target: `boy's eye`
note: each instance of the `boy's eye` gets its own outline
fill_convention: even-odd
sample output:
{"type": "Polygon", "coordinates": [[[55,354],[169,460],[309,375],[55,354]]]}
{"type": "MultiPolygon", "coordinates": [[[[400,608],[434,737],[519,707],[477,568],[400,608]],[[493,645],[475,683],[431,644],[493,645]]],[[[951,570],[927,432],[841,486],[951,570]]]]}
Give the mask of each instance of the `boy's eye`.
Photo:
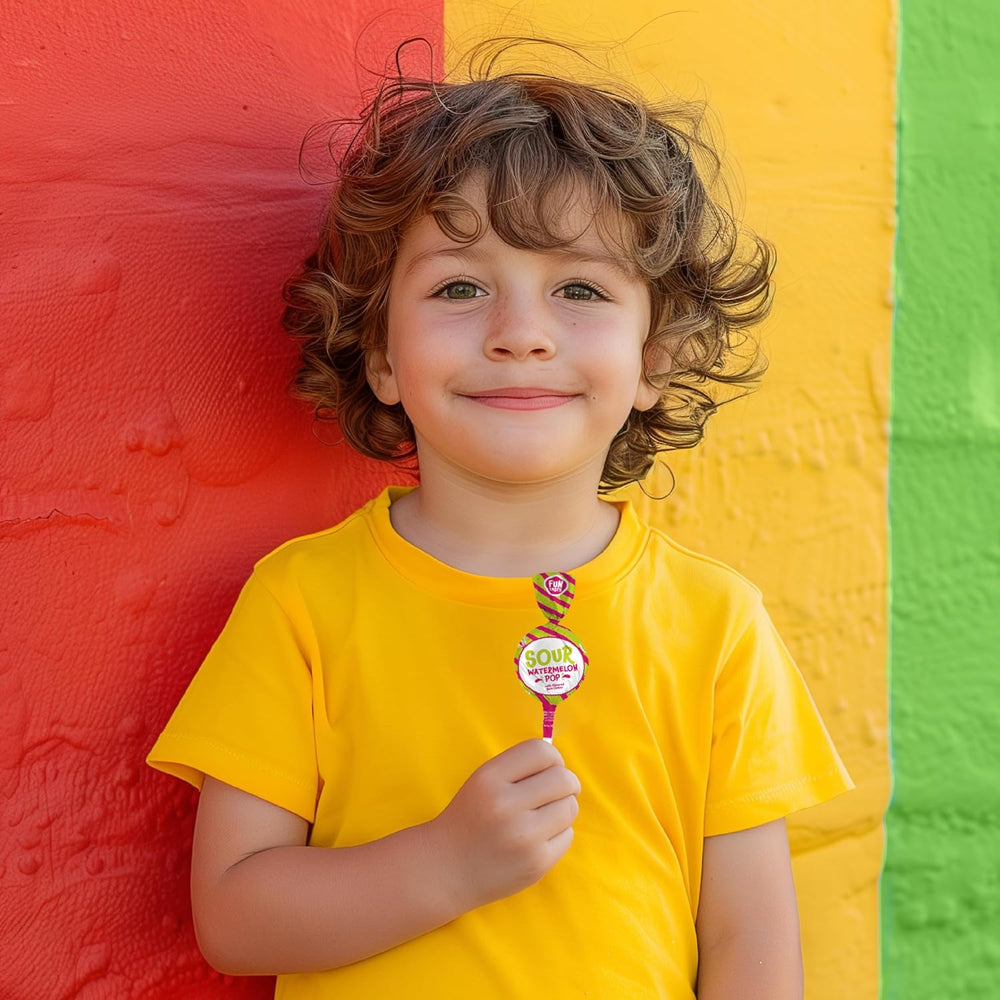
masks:
{"type": "Polygon", "coordinates": [[[586,284],[577,282],[565,286],[561,289],[563,296],[568,299],[583,301],[588,301],[605,298],[602,294],[596,287],[586,284]]]}
{"type": "Polygon", "coordinates": [[[458,281],[448,283],[437,290],[434,295],[454,300],[458,300],[471,299],[477,296],[481,291],[477,285],[467,281],[458,281]]]}

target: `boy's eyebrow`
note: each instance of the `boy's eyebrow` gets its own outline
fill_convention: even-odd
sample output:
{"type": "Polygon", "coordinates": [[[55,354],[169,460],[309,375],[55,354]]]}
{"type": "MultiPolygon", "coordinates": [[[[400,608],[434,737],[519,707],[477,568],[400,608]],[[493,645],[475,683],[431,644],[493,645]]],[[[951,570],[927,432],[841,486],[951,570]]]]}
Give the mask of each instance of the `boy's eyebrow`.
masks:
{"type": "Polygon", "coordinates": [[[634,269],[631,262],[626,257],[605,252],[575,249],[571,246],[555,248],[552,252],[564,255],[573,261],[584,263],[590,263],[607,266],[618,271],[626,277],[631,279],[635,277],[634,269]]]}
{"type": "Polygon", "coordinates": [[[475,259],[476,255],[469,253],[470,248],[460,247],[435,247],[414,255],[408,262],[403,273],[407,275],[411,273],[427,262],[437,257],[452,257],[464,259],[475,259]]]}
{"type": "MultiPolygon", "coordinates": [[[[623,256],[586,249],[581,249],[568,246],[553,248],[537,252],[558,254],[574,262],[596,264],[610,267],[629,279],[634,281],[635,275],[634,268],[629,260],[623,256]]],[[[439,257],[451,257],[475,263],[489,257],[490,253],[477,249],[477,243],[467,246],[435,247],[414,255],[406,265],[403,273],[408,275],[430,260],[439,257]]]]}

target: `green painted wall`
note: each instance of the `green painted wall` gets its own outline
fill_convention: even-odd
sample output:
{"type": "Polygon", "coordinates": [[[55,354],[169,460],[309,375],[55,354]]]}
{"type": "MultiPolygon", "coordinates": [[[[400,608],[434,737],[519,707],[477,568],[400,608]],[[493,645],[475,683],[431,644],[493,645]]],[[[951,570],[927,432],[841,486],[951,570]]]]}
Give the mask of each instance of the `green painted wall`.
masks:
{"type": "Polygon", "coordinates": [[[890,470],[892,743],[895,789],[888,817],[888,851],[883,885],[882,992],[887,1000],[1000,998],[1000,72],[1000,15],[995,0],[964,0],[952,5],[902,0],[900,14],[899,230],[896,261],[897,312],[893,340],[890,470]]]}

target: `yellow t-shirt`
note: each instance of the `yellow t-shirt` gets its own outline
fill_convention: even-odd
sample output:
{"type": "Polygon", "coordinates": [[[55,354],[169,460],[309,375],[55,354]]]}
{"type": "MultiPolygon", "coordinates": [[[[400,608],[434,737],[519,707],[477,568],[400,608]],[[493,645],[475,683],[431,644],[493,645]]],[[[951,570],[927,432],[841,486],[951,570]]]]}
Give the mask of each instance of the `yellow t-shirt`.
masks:
{"type": "MultiPolygon", "coordinates": [[[[689,551],[642,523],[626,503],[615,539],[596,559],[573,571],[578,588],[564,623],[578,635],[590,658],[587,677],[555,713],[555,743],[583,785],[573,847],[538,884],[380,955],[331,972],[279,976],[276,995],[283,1000],[594,998],[691,1000],[698,966],[695,928],[704,838],[771,821],[852,787],[805,686],[761,604],[759,592],[732,570],[689,551]]],[[[205,773],[301,815],[312,823],[310,844],[331,847],[361,844],[438,815],[473,770],[500,751],[541,732],[542,705],[520,685],[513,659],[519,638],[542,621],[529,579],[483,578],[450,568],[398,537],[388,520],[391,489],[330,530],[288,542],[258,563],[228,622],[149,756],[150,764],[199,786],[205,773]]]]}

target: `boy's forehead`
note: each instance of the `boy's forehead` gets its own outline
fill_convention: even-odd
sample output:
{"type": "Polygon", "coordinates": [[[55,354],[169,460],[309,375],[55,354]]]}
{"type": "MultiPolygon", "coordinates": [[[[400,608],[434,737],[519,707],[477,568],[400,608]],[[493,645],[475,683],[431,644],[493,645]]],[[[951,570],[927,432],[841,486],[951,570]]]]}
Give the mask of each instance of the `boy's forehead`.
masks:
{"type": "Polygon", "coordinates": [[[460,262],[483,263],[509,254],[514,256],[525,253],[535,253],[564,260],[568,263],[586,263],[613,268],[629,278],[634,278],[634,268],[630,267],[631,262],[621,254],[609,250],[596,234],[588,233],[564,245],[536,250],[530,250],[512,245],[502,240],[494,230],[488,228],[480,238],[472,242],[457,242],[440,230],[433,218],[428,217],[429,225],[422,227],[424,232],[411,231],[401,244],[397,261],[406,275],[441,259],[452,259],[460,262]]]}
{"type": "Polygon", "coordinates": [[[429,212],[422,215],[402,232],[397,257],[397,264],[406,274],[439,258],[476,262],[508,253],[539,253],[576,262],[591,263],[612,267],[630,277],[635,277],[635,268],[621,246],[609,246],[602,233],[607,230],[620,230],[624,228],[621,220],[601,220],[601,214],[593,210],[590,199],[567,201],[562,199],[554,235],[564,241],[553,246],[547,245],[535,248],[506,241],[490,224],[483,188],[463,185],[459,192],[468,209],[451,209],[452,214],[461,215],[473,211],[479,219],[467,229],[480,233],[475,239],[459,240],[447,232],[441,220],[429,212]],[[611,221],[611,225],[600,226],[600,221],[611,221]]]}

